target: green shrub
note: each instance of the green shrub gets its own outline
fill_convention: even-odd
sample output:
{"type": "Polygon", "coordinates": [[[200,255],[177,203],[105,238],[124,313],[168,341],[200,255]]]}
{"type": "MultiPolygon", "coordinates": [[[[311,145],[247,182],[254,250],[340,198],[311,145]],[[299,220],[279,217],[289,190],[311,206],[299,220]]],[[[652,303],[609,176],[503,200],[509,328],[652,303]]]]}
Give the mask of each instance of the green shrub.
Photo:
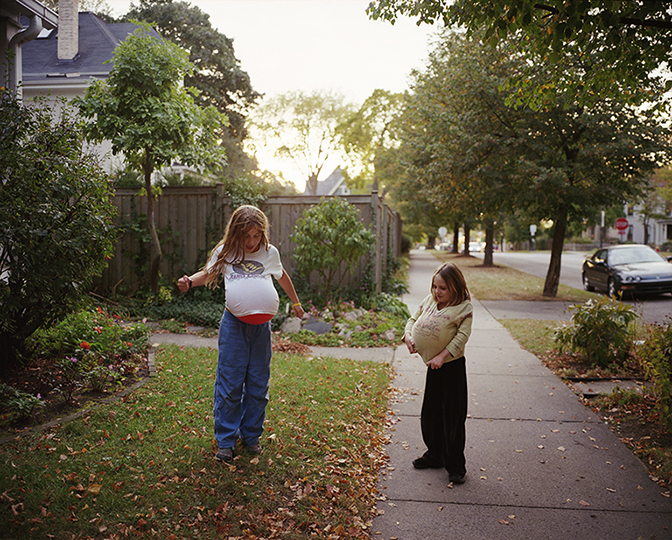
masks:
{"type": "Polygon", "coordinates": [[[112,201],[112,191],[106,174],[99,166],[97,157],[85,149],[82,130],[68,106],[63,103],[57,118],[52,112],[54,108],[43,103],[28,105],[16,99],[12,92],[0,88],[0,266],[2,270],[0,280],[0,368],[10,368],[16,365],[25,349],[26,341],[37,329],[61,320],[80,303],[93,277],[107,265],[107,257],[112,254],[114,236],[112,218],[116,211],[112,201]]]}
{"type": "Polygon", "coordinates": [[[569,311],[573,311],[570,324],[556,330],[555,341],[558,349],[562,352],[568,351],[581,355],[592,363],[604,368],[615,363],[621,365],[628,357],[632,341],[630,325],[639,317],[632,307],[609,299],[591,300],[582,304],[571,306],[569,311]]]}
{"type": "Polygon", "coordinates": [[[100,307],[71,314],[62,321],[51,327],[41,329],[34,333],[27,343],[31,356],[57,357],[73,357],[82,359],[87,350],[101,358],[112,358],[116,356],[126,356],[133,352],[146,350],[149,338],[149,332],[145,324],[141,323],[125,324],[117,315],[111,315],[100,307]]]}
{"type": "Polygon", "coordinates": [[[35,396],[18,390],[4,383],[0,383],[0,407],[18,415],[20,418],[27,418],[33,415],[45,407],[45,402],[41,399],[39,395],[35,396]]]}
{"type": "Polygon", "coordinates": [[[666,326],[648,325],[646,338],[638,349],[641,364],[647,376],[652,383],[652,387],[656,400],[656,407],[662,424],[672,428],[672,326],[666,326]]]}
{"type": "Polygon", "coordinates": [[[349,270],[353,269],[359,259],[370,251],[375,239],[374,233],[368,229],[361,223],[357,209],[346,201],[340,198],[322,199],[319,204],[305,211],[296,224],[292,240],[297,244],[293,254],[297,264],[297,271],[307,277],[314,271],[319,275],[320,292],[327,303],[338,295],[347,273],[342,271],[343,264],[349,270]]]}

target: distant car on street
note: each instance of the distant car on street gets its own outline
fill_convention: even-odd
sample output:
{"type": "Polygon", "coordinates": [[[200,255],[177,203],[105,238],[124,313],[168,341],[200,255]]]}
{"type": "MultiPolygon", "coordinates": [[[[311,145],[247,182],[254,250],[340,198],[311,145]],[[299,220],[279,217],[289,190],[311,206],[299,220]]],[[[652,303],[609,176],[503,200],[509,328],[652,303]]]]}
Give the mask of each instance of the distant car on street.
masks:
{"type": "Polygon", "coordinates": [[[616,245],[599,249],[590,257],[584,260],[582,271],[582,277],[584,288],[589,291],[597,290],[606,292],[610,298],[627,293],[659,294],[672,293],[672,264],[648,245],[616,245]]]}
{"type": "Polygon", "coordinates": [[[483,244],[480,242],[475,242],[475,241],[469,243],[469,251],[470,253],[477,252],[482,252],[483,250],[483,244]]]}

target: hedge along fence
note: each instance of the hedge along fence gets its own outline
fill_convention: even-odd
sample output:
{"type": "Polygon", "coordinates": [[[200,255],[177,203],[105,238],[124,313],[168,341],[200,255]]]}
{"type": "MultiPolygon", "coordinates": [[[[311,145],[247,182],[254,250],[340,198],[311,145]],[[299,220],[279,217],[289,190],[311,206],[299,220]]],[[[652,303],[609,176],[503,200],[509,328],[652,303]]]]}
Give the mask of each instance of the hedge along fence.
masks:
{"type": "MultiPolygon", "coordinates": [[[[183,274],[191,274],[203,266],[212,248],[222,237],[233,208],[221,185],[211,186],[163,188],[155,203],[155,219],[163,254],[160,270],[164,280],[173,281],[183,274]]],[[[114,202],[118,209],[116,220],[119,232],[114,254],[107,268],[94,283],[95,290],[109,292],[132,293],[141,286],[141,281],[148,279],[149,241],[146,219],[146,197],[139,195],[139,189],[122,188],[116,190],[114,202]]],[[[375,290],[380,291],[387,274],[391,269],[391,261],[401,255],[402,224],[399,214],[385,205],[376,192],[369,195],[350,195],[342,197],[358,209],[363,224],[376,232],[376,244],[372,247],[371,254],[361,258],[357,269],[346,277],[347,288],[358,288],[369,275],[375,290]]],[[[278,248],[287,271],[294,279],[296,264],[292,256],[295,245],[290,239],[296,222],[306,209],[318,204],[322,198],[315,196],[281,196],[268,198],[260,205],[270,221],[270,241],[278,248]]],[[[344,264],[342,272],[348,272],[344,264]]]]}

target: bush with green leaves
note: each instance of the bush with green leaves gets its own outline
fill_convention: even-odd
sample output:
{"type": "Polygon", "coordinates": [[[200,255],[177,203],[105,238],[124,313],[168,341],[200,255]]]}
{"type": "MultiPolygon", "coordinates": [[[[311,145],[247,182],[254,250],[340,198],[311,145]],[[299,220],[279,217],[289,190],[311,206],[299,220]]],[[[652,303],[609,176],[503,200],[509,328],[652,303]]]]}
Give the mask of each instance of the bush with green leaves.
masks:
{"type": "Polygon", "coordinates": [[[357,208],[343,199],[336,197],[321,200],[319,204],[305,211],[297,221],[294,233],[291,238],[296,245],[293,255],[297,265],[297,271],[307,277],[314,271],[319,275],[319,289],[326,303],[336,298],[348,273],[343,271],[343,264],[350,272],[354,269],[359,259],[371,251],[375,240],[374,233],[361,222],[357,208]]]}
{"type": "Polygon", "coordinates": [[[672,325],[663,326],[653,325],[647,325],[645,338],[637,350],[642,366],[647,377],[651,382],[656,401],[656,406],[660,419],[661,424],[668,427],[672,427],[672,325]]]}
{"type": "Polygon", "coordinates": [[[149,331],[145,323],[126,323],[117,314],[111,314],[99,307],[79,311],[68,316],[63,320],[51,327],[39,329],[28,341],[28,352],[34,357],[72,357],[80,359],[89,353],[101,358],[112,359],[116,357],[125,357],[135,352],[143,352],[147,349],[149,340],[149,331]]]}
{"type": "Polygon", "coordinates": [[[4,383],[0,383],[0,408],[15,414],[21,418],[26,418],[30,417],[45,407],[45,403],[38,394],[37,396],[17,390],[13,387],[4,383]]]}
{"type": "Polygon", "coordinates": [[[558,349],[562,352],[570,352],[581,355],[588,361],[601,367],[607,367],[612,364],[622,365],[628,358],[632,346],[633,336],[631,325],[638,319],[638,315],[631,306],[606,298],[602,298],[598,300],[589,300],[583,304],[569,306],[572,312],[571,323],[556,330],[555,341],[558,349]]]}
{"type": "Polygon", "coordinates": [[[10,91],[0,88],[0,306],[0,369],[8,369],[16,365],[24,350],[26,341],[38,328],[47,326],[62,319],[81,301],[93,277],[103,270],[112,251],[114,237],[112,219],[115,212],[108,178],[99,165],[97,155],[85,151],[83,135],[78,123],[64,103],[57,118],[46,103],[27,104],[22,102],[10,91]]]}

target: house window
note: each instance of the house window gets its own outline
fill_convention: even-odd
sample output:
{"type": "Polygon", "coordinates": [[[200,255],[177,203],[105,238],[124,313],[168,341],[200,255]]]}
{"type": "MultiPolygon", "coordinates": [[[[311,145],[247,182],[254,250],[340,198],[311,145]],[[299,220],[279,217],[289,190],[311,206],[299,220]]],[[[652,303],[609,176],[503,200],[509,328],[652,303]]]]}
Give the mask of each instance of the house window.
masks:
{"type": "Polygon", "coordinates": [[[672,224],[667,224],[667,234],[666,236],[667,240],[672,240],[672,224]]]}

